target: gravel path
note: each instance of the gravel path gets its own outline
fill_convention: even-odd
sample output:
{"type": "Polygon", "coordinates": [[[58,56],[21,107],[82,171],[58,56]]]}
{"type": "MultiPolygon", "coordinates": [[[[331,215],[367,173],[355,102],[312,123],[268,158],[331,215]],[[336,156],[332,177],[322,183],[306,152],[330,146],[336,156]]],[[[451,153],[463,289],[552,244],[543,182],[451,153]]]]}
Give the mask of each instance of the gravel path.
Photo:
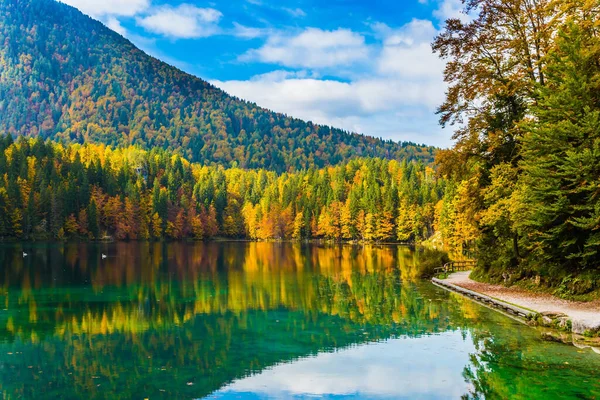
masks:
{"type": "Polygon", "coordinates": [[[600,327],[600,300],[592,302],[577,302],[564,300],[548,294],[544,294],[532,293],[523,289],[512,287],[508,287],[477,282],[469,278],[470,271],[452,273],[447,279],[447,281],[458,286],[487,295],[506,302],[541,313],[561,313],[569,316],[573,324],[574,331],[590,329],[596,329],[600,327]]]}

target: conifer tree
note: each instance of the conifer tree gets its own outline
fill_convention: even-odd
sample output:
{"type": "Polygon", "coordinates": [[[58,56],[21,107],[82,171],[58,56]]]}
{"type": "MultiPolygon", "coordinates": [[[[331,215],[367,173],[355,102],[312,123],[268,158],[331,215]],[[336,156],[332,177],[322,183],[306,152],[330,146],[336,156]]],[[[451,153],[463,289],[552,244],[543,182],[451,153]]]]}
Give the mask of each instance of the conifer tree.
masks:
{"type": "Polygon", "coordinates": [[[597,28],[588,19],[589,25],[575,17],[561,29],[556,41],[556,48],[550,53],[546,78],[546,86],[540,87],[537,105],[533,108],[536,118],[526,125],[527,133],[523,145],[523,185],[524,219],[519,222],[520,227],[529,233],[529,246],[536,257],[540,257],[540,265],[555,265],[570,271],[600,266],[600,42],[597,28]]]}

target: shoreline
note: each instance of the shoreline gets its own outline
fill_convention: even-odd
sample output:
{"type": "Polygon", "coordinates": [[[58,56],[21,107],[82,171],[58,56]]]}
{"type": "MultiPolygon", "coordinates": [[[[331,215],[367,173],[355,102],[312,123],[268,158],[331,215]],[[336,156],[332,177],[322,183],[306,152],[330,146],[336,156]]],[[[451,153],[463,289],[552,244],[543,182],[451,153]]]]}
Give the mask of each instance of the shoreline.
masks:
{"type": "Polygon", "coordinates": [[[555,332],[542,332],[543,339],[564,342],[572,342],[575,346],[586,345],[592,347],[596,352],[600,352],[600,338],[596,338],[600,330],[600,301],[588,302],[579,302],[564,300],[548,294],[533,293],[520,288],[480,283],[469,278],[470,271],[452,273],[445,279],[432,278],[432,283],[447,290],[463,295],[506,314],[507,312],[529,325],[550,328],[555,332]],[[565,332],[573,337],[568,338],[564,337],[565,332]]]}
{"type": "Polygon", "coordinates": [[[272,243],[276,244],[281,243],[316,244],[339,245],[376,245],[431,248],[432,249],[439,249],[424,242],[407,242],[385,241],[361,240],[354,239],[350,240],[336,240],[320,238],[311,238],[295,239],[291,238],[271,239],[236,238],[220,237],[198,238],[187,238],[173,239],[169,238],[141,239],[125,239],[103,238],[98,239],[82,238],[54,239],[49,238],[21,239],[0,237],[0,244],[31,243],[29,244],[46,243],[208,243],[237,242],[260,243],[272,243]]]}

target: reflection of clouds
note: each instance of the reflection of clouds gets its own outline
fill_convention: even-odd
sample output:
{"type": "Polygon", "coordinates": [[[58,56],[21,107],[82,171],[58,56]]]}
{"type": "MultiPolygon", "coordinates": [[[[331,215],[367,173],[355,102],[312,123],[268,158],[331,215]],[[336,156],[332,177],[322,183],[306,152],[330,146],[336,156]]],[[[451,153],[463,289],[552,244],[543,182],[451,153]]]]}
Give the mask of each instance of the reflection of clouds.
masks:
{"type": "Polygon", "coordinates": [[[330,353],[323,353],[291,363],[278,365],[253,376],[235,381],[228,386],[213,394],[216,398],[237,398],[250,399],[257,398],[284,399],[302,397],[321,397],[384,398],[388,399],[409,398],[459,398],[468,391],[469,387],[462,376],[463,369],[469,362],[469,353],[476,352],[469,334],[463,339],[461,332],[447,332],[443,334],[413,338],[393,339],[385,342],[366,344],[330,353]]]}

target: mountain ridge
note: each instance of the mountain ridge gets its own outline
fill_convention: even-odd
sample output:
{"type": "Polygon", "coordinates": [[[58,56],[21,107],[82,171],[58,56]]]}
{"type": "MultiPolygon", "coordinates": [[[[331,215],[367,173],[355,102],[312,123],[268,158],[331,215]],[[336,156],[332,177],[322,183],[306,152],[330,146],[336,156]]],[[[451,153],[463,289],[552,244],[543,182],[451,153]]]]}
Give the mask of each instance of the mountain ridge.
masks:
{"type": "Polygon", "coordinates": [[[14,135],[39,136],[69,143],[97,142],[114,146],[139,145],[144,148],[158,147],[178,153],[192,161],[248,168],[266,168],[279,172],[331,165],[356,157],[374,157],[432,162],[436,148],[408,142],[397,143],[308,122],[266,109],[226,93],[203,79],[187,73],[143,52],[127,39],[72,7],[52,0],[3,0],[0,4],[0,64],[6,66],[0,73],[0,131],[14,135]]]}

